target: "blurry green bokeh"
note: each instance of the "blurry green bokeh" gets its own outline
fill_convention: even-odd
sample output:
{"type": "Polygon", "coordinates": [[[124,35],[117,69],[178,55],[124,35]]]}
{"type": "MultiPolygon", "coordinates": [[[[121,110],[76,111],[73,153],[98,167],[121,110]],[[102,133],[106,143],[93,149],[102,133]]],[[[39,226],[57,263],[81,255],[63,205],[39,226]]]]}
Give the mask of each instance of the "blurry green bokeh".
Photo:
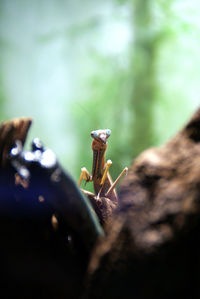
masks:
{"type": "Polygon", "coordinates": [[[115,178],[124,167],[130,165],[135,156],[148,147],[162,144],[175,134],[184,124],[199,105],[200,83],[199,75],[200,63],[200,3],[196,0],[187,1],[183,0],[166,1],[160,0],[106,0],[102,1],[86,0],[45,0],[41,1],[35,0],[0,0],[0,120],[23,116],[31,116],[34,120],[27,143],[27,148],[32,138],[38,136],[46,145],[54,150],[65,168],[78,180],[81,167],[85,166],[91,171],[92,157],[90,131],[99,128],[110,128],[112,132],[107,153],[107,159],[112,159],[113,163],[111,173],[115,178]]]}

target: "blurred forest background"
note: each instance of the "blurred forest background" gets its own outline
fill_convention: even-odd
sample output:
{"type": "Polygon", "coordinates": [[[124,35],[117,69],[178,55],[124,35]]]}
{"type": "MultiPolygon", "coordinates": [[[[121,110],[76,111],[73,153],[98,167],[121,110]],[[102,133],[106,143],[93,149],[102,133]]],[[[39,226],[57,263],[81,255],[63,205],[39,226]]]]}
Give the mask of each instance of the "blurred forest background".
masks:
{"type": "Polygon", "coordinates": [[[6,120],[14,117],[31,116],[34,120],[26,147],[29,148],[31,139],[37,136],[49,147],[53,149],[64,167],[78,180],[81,167],[85,166],[91,171],[92,157],[90,131],[99,128],[108,128],[112,130],[107,155],[113,162],[111,173],[114,179],[125,166],[129,166],[134,157],[147,147],[161,145],[171,137],[182,127],[198,106],[200,101],[200,2],[196,0],[104,0],[100,1],[86,0],[0,0],[0,120],[6,120]]]}

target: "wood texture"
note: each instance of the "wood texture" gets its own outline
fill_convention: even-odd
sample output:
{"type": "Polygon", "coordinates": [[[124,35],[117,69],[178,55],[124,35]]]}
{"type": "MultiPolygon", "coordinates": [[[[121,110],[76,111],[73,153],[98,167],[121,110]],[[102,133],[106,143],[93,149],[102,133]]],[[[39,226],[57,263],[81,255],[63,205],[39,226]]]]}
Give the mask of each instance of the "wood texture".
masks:
{"type": "Polygon", "coordinates": [[[106,229],[107,235],[105,239],[96,246],[91,259],[88,272],[88,284],[87,297],[93,298],[200,298],[200,273],[199,264],[200,238],[199,234],[200,228],[200,110],[198,110],[191,120],[178,135],[162,147],[149,149],[144,152],[135,160],[121,186],[119,207],[106,229]]]}
{"type": "Polygon", "coordinates": [[[12,119],[12,120],[1,123],[0,128],[0,167],[5,167],[7,162],[7,157],[9,150],[13,147],[15,140],[19,140],[22,142],[22,146],[23,145],[25,141],[30,127],[32,122],[32,118],[15,118],[17,119],[12,119]]]}

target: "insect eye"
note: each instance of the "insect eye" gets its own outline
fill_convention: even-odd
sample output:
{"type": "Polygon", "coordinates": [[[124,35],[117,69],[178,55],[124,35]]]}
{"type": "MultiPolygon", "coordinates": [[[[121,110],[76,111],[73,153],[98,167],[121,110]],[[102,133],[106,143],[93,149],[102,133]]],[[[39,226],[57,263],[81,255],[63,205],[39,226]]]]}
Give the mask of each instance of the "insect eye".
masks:
{"type": "Polygon", "coordinates": [[[96,138],[98,137],[98,135],[97,131],[92,131],[91,133],[91,137],[96,138]]]}
{"type": "Polygon", "coordinates": [[[111,134],[111,130],[110,129],[106,129],[106,135],[109,137],[111,134]]]}

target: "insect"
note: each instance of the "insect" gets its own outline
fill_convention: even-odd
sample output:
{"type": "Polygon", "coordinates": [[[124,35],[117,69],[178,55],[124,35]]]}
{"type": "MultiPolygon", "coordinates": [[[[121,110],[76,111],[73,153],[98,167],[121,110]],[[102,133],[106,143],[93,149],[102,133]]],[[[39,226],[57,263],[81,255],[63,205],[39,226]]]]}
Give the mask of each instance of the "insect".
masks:
{"type": "Polygon", "coordinates": [[[109,169],[112,164],[112,160],[105,161],[105,154],[107,147],[107,141],[111,134],[111,129],[103,129],[105,130],[99,129],[101,130],[96,130],[91,132],[91,136],[93,139],[92,146],[93,154],[93,158],[92,175],[90,175],[88,171],[85,167],[81,168],[81,174],[79,180],[79,187],[83,179],[87,182],[93,182],[95,195],[92,193],[85,190],[81,189],[85,194],[93,197],[97,199],[101,197],[105,197],[110,199],[114,203],[118,204],[118,197],[116,192],[115,187],[121,178],[128,170],[127,166],[120,174],[117,179],[113,182],[111,177],[109,173],[109,169]]]}

